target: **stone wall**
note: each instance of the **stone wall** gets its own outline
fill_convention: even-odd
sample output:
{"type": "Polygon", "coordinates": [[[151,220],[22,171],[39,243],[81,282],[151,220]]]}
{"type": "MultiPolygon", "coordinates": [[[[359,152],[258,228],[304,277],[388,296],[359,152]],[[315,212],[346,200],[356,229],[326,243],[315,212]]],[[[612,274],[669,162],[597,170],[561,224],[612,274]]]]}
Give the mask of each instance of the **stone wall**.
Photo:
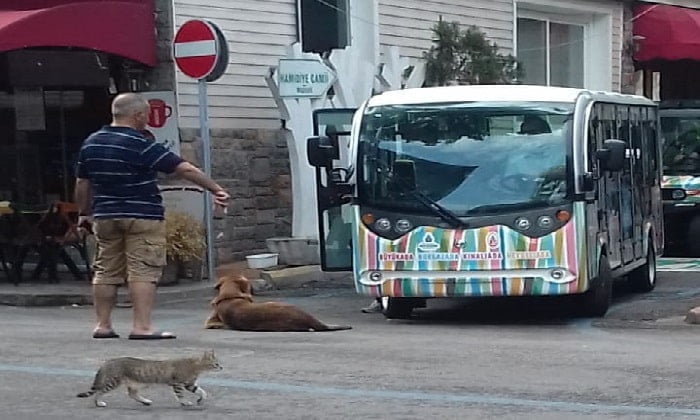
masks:
{"type": "Polygon", "coordinates": [[[621,93],[630,94],[634,94],[636,90],[636,86],[638,75],[635,71],[635,67],[633,58],[634,52],[633,27],[633,11],[631,2],[624,3],[623,26],[623,42],[621,67],[621,93]]]}
{"type": "Polygon", "coordinates": [[[144,76],[144,82],[143,90],[150,91],[171,91],[175,89],[176,80],[175,71],[175,67],[172,55],[172,42],[174,35],[173,10],[173,4],[172,0],[154,0],[154,5],[157,46],[156,52],[158,62],[155,68],[147,70],[144,76]]]}
{"type": "MultiPolygon", "coordinates": [[[[291,236],[292,196],[291,191],[289,157],[286,136],[290,134],[285,130],[222,130],[212,129],[211,133],[212,177],[231,194],[231,200],[227,215],[223,219],[214,219],[214,233],[217,251],[217,264],[242,260],[248,255],[267,251],[265,240],[274,236],[291,236]]],[[[182,157],[202,167],[202,150],[198,129],[181,129],[181,151],[182,157]]]]}

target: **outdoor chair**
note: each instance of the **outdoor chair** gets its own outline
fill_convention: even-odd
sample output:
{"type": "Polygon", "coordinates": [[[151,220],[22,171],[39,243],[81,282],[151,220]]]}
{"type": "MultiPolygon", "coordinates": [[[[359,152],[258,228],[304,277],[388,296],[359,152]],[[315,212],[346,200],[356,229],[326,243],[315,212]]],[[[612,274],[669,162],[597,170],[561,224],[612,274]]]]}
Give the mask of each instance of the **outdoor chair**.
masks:
{"type": "Polygon", "coordinates": [[[51,205],[47,213],[40,221],[38,225],[41,236],[38,248],[40,259],[32,277],[38,280],[44,270],[48,270],[49,282],[58,282],[57,267],[60,258],[76,279],[85,281],[85,276],[74,262],[67,250],[69,247],[77,250],[85,264],[88,280],[91,276],[91,270],[87,252],[86,237],[78,228],[77,224],[79,212],[78,206],[73,203],[65,202],[56,202],[51,205]]]}

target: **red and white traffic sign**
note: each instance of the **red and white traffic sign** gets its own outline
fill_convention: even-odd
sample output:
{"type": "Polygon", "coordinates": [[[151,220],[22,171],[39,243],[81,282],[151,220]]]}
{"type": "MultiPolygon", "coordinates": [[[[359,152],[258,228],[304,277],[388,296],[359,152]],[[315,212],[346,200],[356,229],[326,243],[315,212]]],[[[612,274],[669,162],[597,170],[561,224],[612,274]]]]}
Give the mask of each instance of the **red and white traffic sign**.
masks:
{"type": "MultiPolygon", "coordinates": [[[[174,57],[177,66],[185,75],[198,80],[199,100],[199,115],[203,156],[204,172],[211,177],[211,153],[207,106],[207,82],[212,82],[220,78],[225,72],[228,65],[229,57],[228,42],[224,34],[218,26],[212,22],[196,19],[185,22],[178,30],[173,43],[174,57]]],[[[209,280],[213,278],[214,268],[213,250],[214,246],[212,216],[212,198],[210,194],[204,194],[204,206],[206,227],[207,259],[209,280]]]]}
{"type": "Polygon", "coordinates": [[[174,57],[176,64],[181,71],[188,76],[197,79],[202,79],[208,76],[213,72],[222,53],[222,47],[218,38],[216,28],[210,23],[206,21],[196,19],[188,21],[179,28],[174,40],[174,57]]]}

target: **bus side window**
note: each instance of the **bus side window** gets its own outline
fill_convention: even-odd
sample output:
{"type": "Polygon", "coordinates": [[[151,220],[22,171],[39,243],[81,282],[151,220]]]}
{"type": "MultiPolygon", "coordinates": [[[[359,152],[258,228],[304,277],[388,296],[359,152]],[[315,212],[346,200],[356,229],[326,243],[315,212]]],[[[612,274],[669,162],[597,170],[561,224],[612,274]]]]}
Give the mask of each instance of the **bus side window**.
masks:
{"type": "Polygon", "coordinates": [[[652,121],[649,120],[647,109],[644,109],[641,116],[642,120],[640,124],[647,158],[647,165],[645,165],[645,173],[647,185],[654,185],[658,178],[656,174],[658,169],[657,146],[657,142],[652,125],[652,121]]]}
{"type": "Polygon", "coordinates": [[[616,121],[617,129],[617,139],[621,140],[626,142],[629,149],[633,146],[630,141],[629,130],[629,107],[624,105],[617,105],[617,117],[616,121]]]}
{"type": "Polygon", "coordinates": [[[650,154],[652,153],[648,146],[643,134],[641,122],[642,108],[635,106],[630,109],[630,131],[633,144],[632,147],[640,150],[640,159],[636,165],[641,166],[640,170],[636,171],[639,182],[643,185],[649,185],[649,180],[648,175],[650,164],[650,154]]]}
{"type": "Polygon", "coordinates": [[[601,104],[602,112],[601,118],[601,122],[603,130],[602,132],[603,136],[601,141],[605,142],[603,141],[610,139],[618,139],[618,127],[616,123],[616,110],[615,105],[611,104],[601,104]]]}
{"type": "Polygon", "coordinates": [[[598,162],[596,158],[596,152],[603,141],[601,137],[601,126],[599,117],[600,111],[599,104],[595,103],[592,110],[588,129],[587,150],[588,171],[595,176],[599,176],[598,168],[599,168],[598,162]]]}
{"type": "Polygon", "coordinates": [[[647,132],[649,143],[649,149],[654,152],[650,154],[651,161],[650,170],[650,179],[652,185],[658,183],[659,177],[659,156],[658,131],[656,110],[652,108],[646,108],[648,125],[647,132]]]}
{"type": "Polygon", "coordinates": [[[602,133],[602,141],[610,139],[618,139],[617,131],[618,127],[614,119],[605,119],[601,121],[602,133]]]}

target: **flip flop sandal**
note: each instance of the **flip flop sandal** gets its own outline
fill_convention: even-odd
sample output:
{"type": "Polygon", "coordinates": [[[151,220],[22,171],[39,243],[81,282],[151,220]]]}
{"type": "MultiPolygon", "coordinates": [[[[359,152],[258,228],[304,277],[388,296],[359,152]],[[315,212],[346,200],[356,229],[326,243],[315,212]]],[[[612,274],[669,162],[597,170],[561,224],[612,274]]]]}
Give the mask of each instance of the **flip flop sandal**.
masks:
{"type": "Polygon", "coordinates": [[[157,331],[150,334],[130,334],[129,337],[130,340],[149,340],[170,339],[174,339],[177,337],[173,334],[168,332],[157,331]]]}
{"type": "Polygon", "coordinates": [[[99,332],[94,332],[93,334],[93,338],[98,339],[105,339],[118,338],[121,336],[112,330],[109,331],[99,332]]]}

